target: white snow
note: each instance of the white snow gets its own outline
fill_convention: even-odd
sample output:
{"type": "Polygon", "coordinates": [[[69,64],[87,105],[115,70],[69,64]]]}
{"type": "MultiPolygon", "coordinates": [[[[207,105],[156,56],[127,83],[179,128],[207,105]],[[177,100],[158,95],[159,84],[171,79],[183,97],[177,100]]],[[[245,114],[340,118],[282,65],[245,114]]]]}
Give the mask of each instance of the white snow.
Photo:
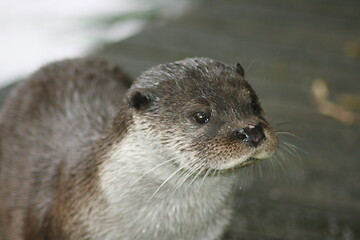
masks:
{"type": "Polygon", "coordinates": [[[58,1],[53,0],[1,0],[0,5],[0,88],[11,82],[27,75],[46,63],[64,58],[81,56],[100,43],[111,41],[117,41],[130,36],[141,30],[145,21],[141,19],[119,22],[108,27],[102,27],[96,23],[101,18],[108,16],[137,11],[162,8],[164,16],[170,17],[185,10],[190,1],[162,0],[155,0],[151,1],[141,0],[65,0],[58,1]]]}

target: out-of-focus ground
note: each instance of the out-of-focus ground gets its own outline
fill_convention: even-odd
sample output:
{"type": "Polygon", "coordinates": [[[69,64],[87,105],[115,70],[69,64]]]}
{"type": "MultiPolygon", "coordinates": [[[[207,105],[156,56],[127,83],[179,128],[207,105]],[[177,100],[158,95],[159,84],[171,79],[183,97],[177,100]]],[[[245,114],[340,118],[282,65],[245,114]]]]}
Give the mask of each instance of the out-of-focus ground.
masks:
{"type": "Polygon", "coordinates": [[[234,219],[226,235],[226,239],[259,240],[287,239],[302,240],[354,240],[360,238],[360,65],[360,2],[356,0],[316,0],[312,1],[288,0],[215,0],[205,2],[177,19],[160,26],[155,25],[126,40],[107,45],[93,53],[108,58],[120,64],[135,77],[142,71],[157,64],[194,56],[202,56],[214,58],[229,63],[240,62],[246,69],[245,78],[253,85],[259,96],[270,121],[275,125],[283,142],[277,155],[272,161],[266,161],[242,171],[242,180],[239,184],[239,191],[234,219]]]}

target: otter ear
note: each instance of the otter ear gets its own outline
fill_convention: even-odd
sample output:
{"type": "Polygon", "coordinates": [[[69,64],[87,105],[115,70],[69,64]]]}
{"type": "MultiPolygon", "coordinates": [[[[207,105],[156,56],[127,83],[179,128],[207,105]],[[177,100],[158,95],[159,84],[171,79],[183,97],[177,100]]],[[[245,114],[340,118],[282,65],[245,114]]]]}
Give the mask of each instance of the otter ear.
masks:
{"type": "Polygon", "coordinates": [[[241,75],[243,78],[244,76],[244,70],[240,63],[236,63],[236,65],[235,65],[237,73],[241,75]]]}
{"type": "Polygon", "coordinates": [[[148,108],[152,102],[153,101],[149,94],[143,93],[145,92],[140,89],[134,89],[128,94],[128,98],[127,99],[130,107],[135,109],[136,110],[144,110],[148,108]]]}

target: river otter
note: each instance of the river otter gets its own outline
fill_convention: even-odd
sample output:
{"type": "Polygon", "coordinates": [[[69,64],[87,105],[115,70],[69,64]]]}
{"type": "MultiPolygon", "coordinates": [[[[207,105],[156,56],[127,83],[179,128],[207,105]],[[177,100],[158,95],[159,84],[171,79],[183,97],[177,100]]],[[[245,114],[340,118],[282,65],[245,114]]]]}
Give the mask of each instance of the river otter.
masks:
{"type": "Polygon", "coordinates": [[[41,69],[14,89],[3,108],[0,117],[0,240],[51,239],[130,239],[187,239],[219,239],[231,218],[234,187],[240,168],[271,156],[277,147],[276,133],[264,118],[264,114],[254,90],[244,79],[244,71],[240,64],[230,66],[208,58],[191,58],[154,67],[144,73],[132,84],[130,77],[119,68],[103,59],[90,57],[53,63],[41,69]]]}

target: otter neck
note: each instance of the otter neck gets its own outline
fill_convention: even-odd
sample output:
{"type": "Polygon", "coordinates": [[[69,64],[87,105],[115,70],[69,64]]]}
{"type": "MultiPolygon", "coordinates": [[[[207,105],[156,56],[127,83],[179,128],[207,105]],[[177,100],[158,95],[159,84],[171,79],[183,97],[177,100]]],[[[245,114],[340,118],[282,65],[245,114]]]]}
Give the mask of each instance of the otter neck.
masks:
{"type": "Polygon", "coordinates": [[[151,137],[144,136],[144,128],[135,125],[136,119],[128,119],[126,129],[122,129],[121,139],[109,135],[107,141],[111,140],[101,152],[101,160],[97,168],[98,182],[98,188],[104,200],[101,210],[88,217],[93,220],[88,229],[91,233],[96,235],[100,239],[122,236],[124,232],[137,233],[136,238],[132,235],[128,239],[158,239],[166,235],[166,239],[175,239],[179,236],[190,236],[185,239],[196,239],[198,232],[181,232],[185,229],[200,229],[205,228],[204,223],[217,226],[218,219],[225,219],[222,224],[226,224],[231,215],[231,206],[235,176],[226,175],[208,176],[200,176],[195,180],[191,177],[184,181],[184,174],[174,162],[177,156],[169,151],[164,150],[163,146],[151,137]],[[188,227],[178,228],[187,224],[188,227]],[[195,222],[200,226],[194,226],[195,222]],[[190,217],[194,221],[189,221],[190,217]]]}
{"type": "Polygon", "coordinates": [[[168,150],[158,142],[152,136],[148,136],[146,132],[144,134],[144,126],[137,126],[135,121],[127,127],[127,131],[122,140],[114,144],[112,148],[107,151],[106,158],[108,160],[103,161],[100,173],[102,189],[108,194],[110,199],[116,198],[123,195],[118,191],[133,191],[142,195],[144,199],[157,191],[155,195],[168,194],[175,191],[175,187],[178,192],[185,190],[177,185],[183,181],[184,188],[191,192],[192,189],[199,191],[197,187],[202,182],[202,188],[210,187],[213,188],[219,185],[219,189],[226,189],[223,181],[229,181],[230,186],[235,176],[226,176],[220,175],[207,177],[205,181],[203,176],[197,176],[197,180],[193,180],[193,176],[189,176],[188,180],[185,180],[186,174],[176,163],[176,159],[179,158],[173,151],[168,150]],[[188,187],[191,180],[193,185],[188,187]],[[122,187],[123,183],[127,185],[122,187]],[[131,187],[129,190],[129,183],[131,187]]]}
{"type": "MultiPolygon", "coordinates": [[[[197,176],[197,180],[192,181],[196,174],[189,176],[176,163],[176,159],[179,158],[174,152],[168,151],[154,139],[141,132],[140,128],[133,123],[128,129],[122,140],[114,144],[112,148],[106,153],[106,160],[102,162],[100,174],[102,181],[103,191],[115,193],[126,179],[127,186],[132,185],[135,189],[139,187],[145,195],[151,189],[143,189],[144,184],[148,186],[152,184],[158,187],[163,184],[158,193],[170,190],[171,187],[178,188],[177,184],[183,182],[185,187],[191,180],[194,188],[203,181],[203,187],[214,187],[221,181],[233,180],[234,176],[225,176],[221,175],[213,176],[208,176],[204,182],[203,174],[197,176]],[[188,180],[184,179],[188,176],[188,180]]],[[[221,188],[224,188],[224,183],[222,182],[221,188]]],[[[189,185],[186,191],[190,191],[189,185]]]]}

